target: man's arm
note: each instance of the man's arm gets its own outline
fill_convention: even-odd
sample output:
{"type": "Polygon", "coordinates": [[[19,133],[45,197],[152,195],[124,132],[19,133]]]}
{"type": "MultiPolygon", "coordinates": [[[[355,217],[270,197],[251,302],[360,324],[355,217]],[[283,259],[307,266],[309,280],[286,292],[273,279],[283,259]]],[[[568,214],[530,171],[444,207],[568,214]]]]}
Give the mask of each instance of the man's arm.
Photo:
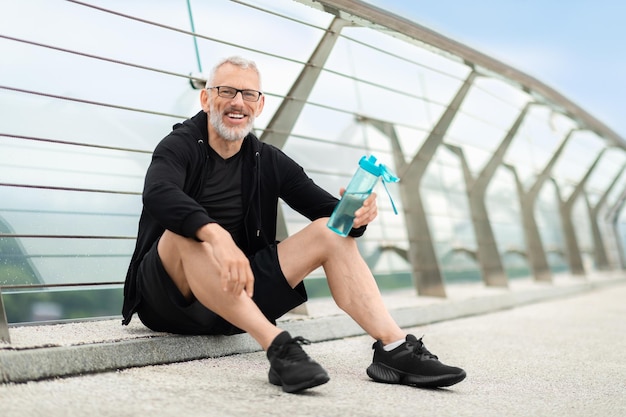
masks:
{"type": "Polygon", "coordinates": [[[144,185],[143,196],[144,207],[150,214],[162,227],[182,236],[189,237],[194,237],[198,229],[207,223],[214,222],[201,205],[188,194],[193,185],[201,183],[202,167],[202,158],[197,156],[198,150],[186,138],[175,135],[171,135],[162,140],[154,151],[151,163],[147,171],[144,185]]]}
{"type": "MultiPolygon", "coordinates": [[[[281,198],[292,208],[311,220],[330,216],[339,200],[320,187],[307,175],[302,167],[280,151],[278,155],[281,169],[281,198]]],[[[377,215],[376,195],[372,194],[365,201],[363,206],[356,212],[355,222],[349,234],[352,237],[359,237],[363,235],[366,229],[366,225],[372,221],[377,215]]],[[[344,188],[339,192],[342,196],[344,188]]]]}

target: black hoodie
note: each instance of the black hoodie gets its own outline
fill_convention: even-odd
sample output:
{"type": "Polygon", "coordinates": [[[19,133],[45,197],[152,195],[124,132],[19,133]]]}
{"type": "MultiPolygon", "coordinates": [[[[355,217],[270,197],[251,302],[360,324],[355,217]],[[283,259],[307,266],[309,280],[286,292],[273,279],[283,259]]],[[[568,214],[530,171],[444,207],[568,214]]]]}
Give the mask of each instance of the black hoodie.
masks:
{"type": "MultiPolygon", "coordinates": [[[[128,324],[141,301],[141,292],[136,278],[139,265],[145,254],[166,229],[182,236],[197,239],[195,233],[200,227],[215,221],[197,201],[203,189],[209,163],[208,150],[207,114],[202,111],[190,119],[175,125],[172,132],[157,145],[145,178],[143,194],[143,209],[140,218],[136,245],[128,270],[124,287],[123,324],[128,324]]],[[[245,239],[241,244],[242,251],[249,256],[276,240],[277,210],[279,197],[295,210],[311,220],[330,216],[338,200],[313,182],[299,165],[276,147],[259,141],[252,133],[244,139],[242,147],[242,190],[244,214],[245,239]]],[[[364,233],[365,227],[351,230],[350,236],[357,237],[364,233]]]]}

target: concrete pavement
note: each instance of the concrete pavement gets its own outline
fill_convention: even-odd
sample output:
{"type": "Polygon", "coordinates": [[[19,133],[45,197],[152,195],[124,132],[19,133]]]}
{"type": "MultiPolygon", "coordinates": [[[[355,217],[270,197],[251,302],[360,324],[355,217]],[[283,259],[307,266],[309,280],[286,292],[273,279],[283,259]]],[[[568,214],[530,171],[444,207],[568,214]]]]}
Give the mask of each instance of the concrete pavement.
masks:
{"type": "MultiPolygon", "coordinates": [[[[374,383],[364,373],[371,360],[371,339],[367,336],[332,336],[330,341],[318,342],[306,347],[308,353],[326,367],[332,377],[329,383],[297,395],[287,394],[267,382],[268,363],[263,353],[251,347],[250,352],[164,365],[147,366],[110,372],[25,383],[7,383],[0,385],[0,407],[2,416],[144,416],[264,416],[275,415],[298,416],[397,416],[401,415],[450,416],[626,416],[626,283],[621,279],[605,284],[589,286],[585,291],[571,291],[581,285],[561,285],[569,290],[538,303],[501,306],[475,315],[463,314],[410,327],[409,331],[419,336],[425,333],[425,345],[446,363],[463,367],[469,373],[466,380],[448,389],[430,390],[374,383]]],[[[292,333],[315,339],[335,314],[329,314],[323,318],[290,321],[292,333]]],[[[446,301],[446,310],[466,309],[480,299],[480,304],[497,303],[491,298],[470,297],[446,301]]],[[[441,307],[441,303],[427,300],[420,311],[441,307]]],[[[400,317],[415,307],[401,306],[393,312],[400,317]]],[[[535,291],[554,291],[554,287],[542,287],[535,291]]],[[[16,339],[20,332],[14,329],[16,339]]]]}

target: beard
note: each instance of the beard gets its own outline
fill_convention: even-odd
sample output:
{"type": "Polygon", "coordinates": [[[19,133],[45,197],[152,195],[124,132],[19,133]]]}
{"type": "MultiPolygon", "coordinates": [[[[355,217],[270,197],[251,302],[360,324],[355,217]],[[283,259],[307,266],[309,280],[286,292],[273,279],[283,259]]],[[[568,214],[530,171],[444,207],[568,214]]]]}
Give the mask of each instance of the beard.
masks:
{"type": "Polygon", "coordinates": [[[229,127],[225,125],[220,114],[214,107],[213,103],[210,103],[209,121],[218,134],[224,139],[228,141],[236,141],[244,139],[252,130],[255,118],[254,115],[248,115],[248,121],[245,126],[239,127],[229,127]]]}

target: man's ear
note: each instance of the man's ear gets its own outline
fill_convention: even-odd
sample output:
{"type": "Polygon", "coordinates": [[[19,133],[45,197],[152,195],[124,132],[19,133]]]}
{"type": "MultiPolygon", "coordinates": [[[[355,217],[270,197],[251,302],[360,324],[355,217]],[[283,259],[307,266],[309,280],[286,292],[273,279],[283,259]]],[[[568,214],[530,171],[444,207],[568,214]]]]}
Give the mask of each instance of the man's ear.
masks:
{"type": "Polygon", "coordinates": [[[258,105],[256,112],[255,117],[258,117],[261,113],[264,107],[265,97],[265,95],[261,95],[259,104],[258,105]]]}
{"type": "Polygon", "coordinates": [[[204,112],[209,113],[210,106],[209,105],[209,93],[207,89],[202,89],[200,93],[200,98],[201,106],[204,112]]]}

